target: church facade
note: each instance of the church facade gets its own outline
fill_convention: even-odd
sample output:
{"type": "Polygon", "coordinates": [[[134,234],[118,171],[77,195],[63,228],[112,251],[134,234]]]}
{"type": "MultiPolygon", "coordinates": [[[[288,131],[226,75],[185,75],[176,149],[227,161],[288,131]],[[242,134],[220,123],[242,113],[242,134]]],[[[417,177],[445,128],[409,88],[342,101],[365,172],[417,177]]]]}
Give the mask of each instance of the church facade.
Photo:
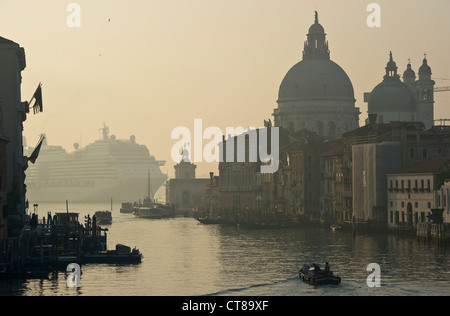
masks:
{"type": "Polygon", "coordinates": [[[409,62],[403,74],[403,82],[397,72],[398,68],[394,60],[391,51],[389,60],[386,67],[386,73],[382,82],[373,89],[372,92],[365,94],[365,101],[368,102],[368,114],[376,119],[376,123],[388,123],[396,121],[405,122],[423,122],[426,129],[432,128],[434,124],[434,87],[435,83],[431,78],[432,71],[425,56],[424,60],[418,72],[419,77],[416,81],[416,75],[409,62]]]}

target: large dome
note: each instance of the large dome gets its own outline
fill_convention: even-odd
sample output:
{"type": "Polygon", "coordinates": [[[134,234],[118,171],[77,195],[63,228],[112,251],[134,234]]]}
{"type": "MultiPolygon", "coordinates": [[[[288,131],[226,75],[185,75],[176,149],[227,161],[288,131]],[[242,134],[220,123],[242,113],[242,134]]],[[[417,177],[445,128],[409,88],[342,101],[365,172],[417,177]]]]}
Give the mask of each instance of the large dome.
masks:
{"type": "Polygon", "coordinates": [[[286,74],[280,85],[277,102],[278,106],[273,113],[275,120],[275,126],[284,128],[293,133],[304,130],[312,131],[330,140],[342,137],[343,133],[347,132],[359,126],[359,108],[355,108],[355,102],[353,86],[345,71],[337,64],[330,59],[330,51],[324,28],[319,22],[318,14],[316,11],[314,24],[309,29],[305,43],[304,41],[303,59],[295,64],[286,74]]]}
{"type": "Polygon", "coordinates": [[[354,100],[354,91],[353,86],[348,76],[342,68],[334,62],[329,59],[305,59],[292,67],[288,72],[281,83],[279,91],[278,102],[292,100],[308,98],[326,98],[354,100]]]}

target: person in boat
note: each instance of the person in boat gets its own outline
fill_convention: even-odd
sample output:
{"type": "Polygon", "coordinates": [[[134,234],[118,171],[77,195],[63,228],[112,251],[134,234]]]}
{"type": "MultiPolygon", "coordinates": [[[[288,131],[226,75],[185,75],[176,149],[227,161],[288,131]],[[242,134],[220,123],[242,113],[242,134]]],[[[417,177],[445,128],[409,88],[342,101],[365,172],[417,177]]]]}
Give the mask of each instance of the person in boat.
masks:
{"type": "Polygon", "coordinates": [[[320,267],[319,265],[314,263],[314,273],[315,275],[320,273],[321,272],[320,267]]]}
{"type": "Polygon", "coordinates": [[[330,267],[328,262],[326,262],[325,269],[325,273],[328,274],[329,274],[330,270],[330,267]]]}

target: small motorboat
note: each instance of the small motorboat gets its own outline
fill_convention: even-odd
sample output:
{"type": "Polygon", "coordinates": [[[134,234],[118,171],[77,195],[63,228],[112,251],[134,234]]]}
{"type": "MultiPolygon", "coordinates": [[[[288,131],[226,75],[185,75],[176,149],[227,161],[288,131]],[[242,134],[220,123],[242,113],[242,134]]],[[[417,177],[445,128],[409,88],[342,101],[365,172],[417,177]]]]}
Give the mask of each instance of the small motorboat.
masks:
{"type": "Polygon", "coordinates": [[[299,274],[299,278],[303,280],[306,283],[313,285],[320,285],[331,284],[338,285],[341,283],[341,279],[339,276],[335,276],[332,271],[326,269],[320,268],[319,264],[312,263],[310,264],[306,264],[300,269],[299,274]]]}

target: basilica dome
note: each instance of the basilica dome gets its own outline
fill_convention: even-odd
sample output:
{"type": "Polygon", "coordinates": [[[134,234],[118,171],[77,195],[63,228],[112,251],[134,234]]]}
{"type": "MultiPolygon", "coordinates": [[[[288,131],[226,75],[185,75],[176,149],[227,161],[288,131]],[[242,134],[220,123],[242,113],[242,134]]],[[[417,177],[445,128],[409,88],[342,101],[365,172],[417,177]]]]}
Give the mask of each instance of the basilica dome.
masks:
{"type": "Polygon", "coordinates": [[[319,22],[316,11],[314,24],[310,26],[304,46],[302,60],[293,65],[285,75],[279,87],[277,102],[278,106],[274,111],[275,125],[284,128],[293,133],[304,130],[309,130],[329,139],[335,139],[340,137],[346,132],[359,127],[359,108],[355,107],[354,89],[351,80],[344,70],[336,63],[330,59],[330,52],[324,28],[319,22]]]}
{"type": "Polygon", "coordinates": [[[304,47],[303,56],[303,60],[292,67],[285,76],[280,86],[278,98],[278,102],[298,100],[303,100],[312,98],[321,99],[325,98],[329,99],[333,98],[339,100],[344,99],[354,101],[354,93],[353,86],[348,76],[342,68],[330,59],[330,53],[326,39],[326,35],[323,27],[318,20],[318,15],[316,11],[315,22],[309,29],[304,47]]]}
{"type": "Polygon", "coordinates": [[[278,102],[283,101],[307,98],[325,98],[354,99],[354,90],[351,81],[345,71],[337,64],[329,59],[306,59],[298,63],[291,68],[285,76],[280,86],[278,98],[278,102]]]}

